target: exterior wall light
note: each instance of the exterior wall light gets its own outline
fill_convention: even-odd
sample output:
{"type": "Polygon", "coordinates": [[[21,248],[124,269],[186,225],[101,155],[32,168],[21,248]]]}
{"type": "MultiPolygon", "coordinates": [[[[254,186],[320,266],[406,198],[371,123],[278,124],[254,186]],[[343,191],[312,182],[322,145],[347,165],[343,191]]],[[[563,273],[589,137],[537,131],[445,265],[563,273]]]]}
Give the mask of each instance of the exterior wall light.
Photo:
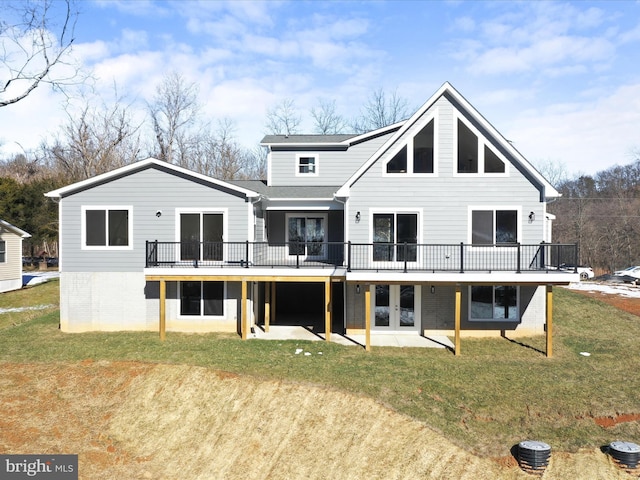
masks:
{"type": "Polygon", "coordinates": [[[361,218],[361,214],[358,210],[355,216],[355,220],[357,224],[359,222],[361,218]]]}
{"type": "Polygon", "coordinates": [[[535,212],[531,211],[528,217],[529,221],[529,223],[532,223],[535,219],[535,212]]]}

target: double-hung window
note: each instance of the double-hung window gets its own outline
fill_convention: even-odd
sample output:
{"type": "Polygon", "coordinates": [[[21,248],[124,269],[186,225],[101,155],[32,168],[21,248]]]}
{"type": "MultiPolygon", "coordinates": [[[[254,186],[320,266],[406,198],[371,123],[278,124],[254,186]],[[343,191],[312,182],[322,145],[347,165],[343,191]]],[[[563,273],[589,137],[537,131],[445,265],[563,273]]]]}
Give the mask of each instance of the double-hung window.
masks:
{"type": "Polygon", "coordinates": [[[315,154],[298,154],[296,157],[296,176],[318,176],[318,163],[319,155],[314,153],[315,154]]]}
{"type": "Polygon", "coordinates": [[[478,208],[471,211],[471,242],[473,246],[486,245],[508,245],[518,243],[518,211],[514,209],[490,209],[478,208]]]}
{"type": "Polygon", "coordinates": [[[6,241],[2,240],[0,240],[0,263],[5,263],[6,261],[6,241]]]}
{"type": "Polygon", "coordinates": [[[132,249],[132,243],[131,236],[132,230],[132,207],[124,206],[111,206],[107,207],[99,206],[87,206],[82,208],[82,249],[132,249]]]}
{"type": "Polygon", "coordinates": [[[220,281],[186,281],[180,283],[180,315],[185,316],[224,316],[224,282],[220,281]]]}
{"type": "Polygon", "coordinates": [[[469,318],[473,321],[490,321],[494,320],[507,321],[517,321],[519,317],[518,286],[472,286],[470,289],[470,307],[469,318]]]}

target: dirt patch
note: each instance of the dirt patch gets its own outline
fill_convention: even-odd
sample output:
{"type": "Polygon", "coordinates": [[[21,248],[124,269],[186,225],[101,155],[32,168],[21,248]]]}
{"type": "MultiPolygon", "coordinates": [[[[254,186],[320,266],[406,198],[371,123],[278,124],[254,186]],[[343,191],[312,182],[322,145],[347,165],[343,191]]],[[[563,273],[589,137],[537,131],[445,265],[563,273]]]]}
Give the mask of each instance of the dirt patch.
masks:
{"type": "MultiPolygon", "coordinates": [[[[320,479],[386,478],[518,480],[532,478],[520,470],[514,458],[507,455],[497,459],[480,458],[462,450],[420,422],[394,412],[372,400],[326,389],[236,376],[197,367],[85,361],[73,364],[0,364],[0,403],[3,407],[0,423],[0,453],[75,453],[79,455],[80,479],[124,478],[129,479],[284,479],[297,478],[320,479]]],[[[599,450],[567,454],[554,452],[544,479],[620,479],[631,478],[599,450]]]]}
{"type": "Polygon", "coordinates": [[[613,417],[598,417],[594,418],[595,423],[600,426],[606,428],[613,427],[621,423],[624,423],[636,421],[640,421],[640,414],[623,414],[613,417]]]}

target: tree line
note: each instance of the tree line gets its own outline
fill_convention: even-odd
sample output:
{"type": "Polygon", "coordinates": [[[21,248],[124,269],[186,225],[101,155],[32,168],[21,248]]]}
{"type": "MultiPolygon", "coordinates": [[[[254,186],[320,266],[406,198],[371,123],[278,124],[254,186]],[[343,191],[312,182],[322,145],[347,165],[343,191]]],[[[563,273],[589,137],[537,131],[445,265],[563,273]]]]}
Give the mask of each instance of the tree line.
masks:
{"type": "Polygon", "coordinates": [[[562,196],[548,206],[549,212],[557,216],[553,226],[553,241],[561,243],[579,243],[579,263],[593,267],[597,274],[611,273],[616,270],[640,264],[640,152],[634,152],[635,159],[632,163],[622,166],[617,165],[592,175],[578,175],[571,179],[559,178],[556,185],[562,196]]]}

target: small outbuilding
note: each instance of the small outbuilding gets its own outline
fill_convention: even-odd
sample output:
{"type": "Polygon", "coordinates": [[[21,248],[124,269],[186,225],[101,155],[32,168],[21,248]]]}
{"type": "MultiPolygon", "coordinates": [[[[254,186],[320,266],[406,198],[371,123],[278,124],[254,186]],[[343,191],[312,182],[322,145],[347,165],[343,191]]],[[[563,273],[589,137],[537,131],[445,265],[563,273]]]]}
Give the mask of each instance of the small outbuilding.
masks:
{"type": "Polygon", "coordinates": [[[22,288],[22,245],[23,239],[31,237],[30,234],[11,224],[1,219],[0,220],[0,293],[22,288]]]}

